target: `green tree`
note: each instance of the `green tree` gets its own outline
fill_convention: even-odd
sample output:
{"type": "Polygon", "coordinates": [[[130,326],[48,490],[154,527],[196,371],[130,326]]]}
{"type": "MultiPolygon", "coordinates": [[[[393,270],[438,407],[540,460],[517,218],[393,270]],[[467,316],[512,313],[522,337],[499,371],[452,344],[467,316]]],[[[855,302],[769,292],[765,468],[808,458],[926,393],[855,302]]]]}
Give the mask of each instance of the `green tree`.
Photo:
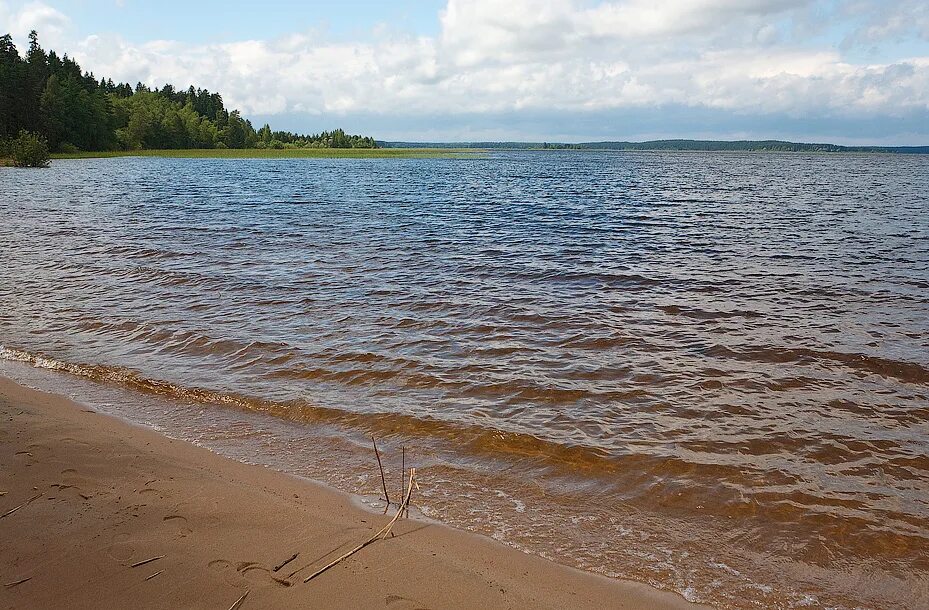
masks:
{"type": "Polygon", "coordinates": [[[271,142],[272,138],[272,132],[270,126],[266,123],[257,133],[258,138],[258,142],[259,142],[266,146],[271,142]]]}
{"type": "Polygon", "coordinates": [[[48,58],[38,41],[37,31],[32,30],[29,35],[29,47],[25,61],[26,70],[23,94],[25,103],[21,119],[23,127],[29,130],[38,130],[40,126],[39,100],[48,76],[48,58]]]}
{"type": "Polygon", "coordinates": [[[0,37],[0,141],[6,140],[18,133],[19,127],[23,123],[22,115],[25,104],[25,66],[9,34],[0,37]]]}
{"type": "Polygon", "coordinates": [[[224,143],[229,148],[245,148],[247,136],[245,121],[242,120],[239,111],[235,110],[229,114],[227,125],[224,130],[224,143]]]}
{"type": "Polygon", "coordinates": [[[146,103],[140,101],[131,107],[128,123],[125,129],[125,135],[123,140],[127,148],[134,149],[142,148],[148,137],[154,123],[154,119],[151,111],[146,103]]]}
{"type": "Polygon", "coordinates": [[[46,140],[42,135],[22,130],[19,134],[17,138],[12,141],[10,148],[10,154],[14,165],[18,167],[47,167],[50,159],[48,146],[46,140]]]}

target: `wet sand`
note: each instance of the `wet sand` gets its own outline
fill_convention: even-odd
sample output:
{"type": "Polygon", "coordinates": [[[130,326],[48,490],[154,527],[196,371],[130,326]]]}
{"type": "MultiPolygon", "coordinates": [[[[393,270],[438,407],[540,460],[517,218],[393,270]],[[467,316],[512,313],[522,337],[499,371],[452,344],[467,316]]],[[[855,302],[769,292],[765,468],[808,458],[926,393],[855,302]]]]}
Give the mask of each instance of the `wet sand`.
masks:
{"type": "Polygon", "coordinates": [[[307,584],[302,578],[378,530],[390,517],[362,510],[348,495],[261,467],[239,463],[190,444],[102,415],[60,396],[31,390],[0,376],[0,514],[22,506],[0,518],[0,608],[46,608],[50,607],[227,608],[248,591],[240,609],[277,607],[328,608],[699,608],[674,594],[658,591],[641,584],[602,578],[527,555],[480,536],[412,519],[398,521],[395,537],[375,543],[307,584]],[[296,553],[298,557],[276,573],[272,569],[296,553]]]}

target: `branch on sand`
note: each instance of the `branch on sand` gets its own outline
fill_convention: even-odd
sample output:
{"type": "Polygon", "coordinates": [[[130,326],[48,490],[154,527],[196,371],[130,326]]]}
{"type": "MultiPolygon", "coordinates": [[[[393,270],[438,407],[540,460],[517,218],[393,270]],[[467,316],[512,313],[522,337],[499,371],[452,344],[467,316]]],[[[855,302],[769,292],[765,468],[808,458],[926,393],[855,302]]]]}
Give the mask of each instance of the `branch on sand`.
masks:
{"type": "Polygon", "coordinates": [[[137,562],[130,565],[131,568],[135,568],[155,561],[165,557],[164,555],[161,555],[137,562]]]}
{"type": "Polygon", "coordinates": [[[273,572],[277,572],[281,570],[285,566],[295,560],[298,556],[300,552],[296,552],[290,557],[279,564],[273,568],[273,572]]]}
{"type": "Polygon", "coordinates": [[[229,610],[237,610],[242,604],[245,599],[249,594],[249,590],[245,590],[247,591],[230,606],[229,610]]]}
{"type": "Polygon", "coordinates": [[[341,556],[316,571],[304,579],[304,583],[308,582],[372,543],[387,536],[391,531],[393,526],[407,507],[411,494],[415,472],[415,468],[411,468],[407,493],[397,512],[389,523],[367,540],[341,556]]]}
{"type": "Polygon", "coordinates": [[[0,518],[4,518],[14,513],[25,506],[29,504],[33,501],[45,494],[41,493],[34,496],[25,502],[11,509],[0,516],[0,518]]]}
{"type": "Polygon", "coordinates": [[[4,584],[5,589],[6,588],[11,588],[28,581],[33,577],[27,577],[22,579],[8,583],[4,584]]]}

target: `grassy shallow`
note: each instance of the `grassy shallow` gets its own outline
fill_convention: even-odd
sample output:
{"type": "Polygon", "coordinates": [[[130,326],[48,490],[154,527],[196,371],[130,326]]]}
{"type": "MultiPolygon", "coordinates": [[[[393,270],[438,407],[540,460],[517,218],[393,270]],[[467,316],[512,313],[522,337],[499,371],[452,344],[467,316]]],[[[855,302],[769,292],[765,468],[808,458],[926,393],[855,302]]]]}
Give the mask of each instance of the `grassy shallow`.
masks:
{"type": "Polygon", "coordinates": [[[323,158],[455,158],[474,155],[475,151],[466,149],[389,148],[364,149],[307,148],[303,149],[174,149],[88,152],[83,151],[75,153],[57,153],[52,155],[52,159],[73,159],[123,157],[130,156],[188,158],[257,159],[323,158]]]}

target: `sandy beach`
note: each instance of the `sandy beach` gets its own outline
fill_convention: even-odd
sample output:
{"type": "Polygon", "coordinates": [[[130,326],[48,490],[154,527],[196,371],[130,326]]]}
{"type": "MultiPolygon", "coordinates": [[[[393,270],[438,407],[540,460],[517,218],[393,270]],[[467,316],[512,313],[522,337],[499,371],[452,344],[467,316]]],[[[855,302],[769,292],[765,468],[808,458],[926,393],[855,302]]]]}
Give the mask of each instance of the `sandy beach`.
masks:
{"type": "Polygon", "coordinates": [[[0,514],[0,604],[3,608],[102,607],[171,608],[229,608],[248,591],[239,608],[305,607],[311,608],[698,608],[676,595],[658,591],[644,585],[598,577],[525,554],[479,536],[413,519],[397,521],[396,536],[373,544],[307,584],[302,578],[379,530],[390,517],[365,511],[346,494],[267,469],[239,463],[191,445],[95,412],[64,397],[36,391],[0,377],[0,514]],[[274,568],[296,554],[296,558],[275,572],[274,568]]]}

